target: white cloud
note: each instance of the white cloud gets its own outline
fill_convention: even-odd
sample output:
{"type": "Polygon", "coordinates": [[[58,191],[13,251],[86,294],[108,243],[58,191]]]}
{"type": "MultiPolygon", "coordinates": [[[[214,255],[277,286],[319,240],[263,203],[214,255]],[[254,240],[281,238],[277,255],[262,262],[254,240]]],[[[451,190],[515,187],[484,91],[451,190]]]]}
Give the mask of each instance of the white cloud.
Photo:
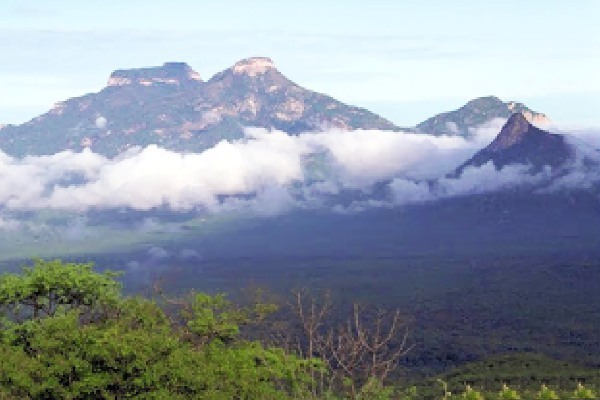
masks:
{"type": "Polygon", "coordinates": [[[393,204],[398,205],[410,203],[420,203],[434,199],[434,195],[426,182],[417,182],[406,180],[407,179],[396,178],[388,185],[392,195],[392,200],[393,204]]]}
{"type": "MultiPolygon", "coordinates": [[[[245,139],[232,142],[223,141],[201,153],[183,154],[163,149],[153,145],[140,149],[131,150],[111,160],[87,150],[77,153],[66,151],[50,156],[30,156],[20,160],[0,153],[0,203],[10,209],[27,209],[52,208],[82,210],[95,207],[100,208],[128,207],[145,210],[166,205],[176,210],[185,210],[200,207],[211,210],[221,206],[223,196],[255,195],[253,209],[262,214],[274,212],[263,204],[276,205],[275,209],[284,209],[293,203],[287,188],[312,181],[315,193],[325,191],[331,194],[342,188],[362,188],[413,170],[419,175],[435,176],[445,172],[453,155],[462,154],[468,142],[460,138],[437,138],[421,135],[380,131],[332,132],[317,134],[313,133],[291,136],[281,132],[268,132],[263,129],[249,129],[245,139]],[[427,167],[419,169],[426,161],[427,167]]],[[[231,199],[227,204],[230,208],[236,202],[231,199]]]]}
{"type": "Polygon", "coordinates": [[[520,164],[508,165],[499,170],[497,170],[491,161],[479,167],[466,167],[458,180],[455,178],[444,178],[439,181],[439,185],[438,192],[440,197],[446,197],[459,196],[474,193],[485,193],[495,191],[503,188],[512,187],[519,185],[537,183],[549,178],[551,174],[550,167],[545,168],[543,171],[533,175],[529,173],[530,166],[520,164]]]}
{"type": "Polygon", "coordinates": [[[22,227],[22,223],[20,221],[13,219],[0,217],[0,230],[11,231],[16,230],[22,227]]]}
{"type": "Polygon", "coordinates": [[[449,121],[445,123],[446,128],[452,133],[454,134],[458,133],[458,127],[456,123],[452,121],[449,121]]]}
{"type": "Polygon", "coordinates": [[[99,129],[103,129],[105,128],[107,124],[107,119],[105,118],[106,117],[100,116],[95,119],[95,126],[99,129]]]}
{"type": "Polygon", "coordinates": [[[163,248],[162,247],[154,246],[155,247],[151,247],[148,251],[148,254],[151,258],[156,259],[168,258],[169,257],[169,253],[163,248]]]}
{"type": "MultiPolygon", "coordinates": [[[[441,136],[383,131],[368,131],[309,133],[291,136],[281,132],[256,128],[247,130],[245,138],[232,142],[224,141],[201,153],[177,153],[153,145],[128,151],[113,159],[108,159],[87,149],[79,153],[66,151],[49,156],[29,156],[19,160],[0,153],[0,208],[11,211],[45,209],[59,209],[83,211],[93,208],[129,208],[140,210],[168,207],[174,211],[203,210],[210,212],[241,210],[260,215],[275,215],[296,207],[325,207],[344,210],[378,206],[390,206],[434,200],[443,197],[485,192],[523,183],[536,183],[548,178],[551,171],[545,170],[532,177],[525,166],[508,166],[499,171],[491,164],[465,169],[459,180],[444,177],[494,138],[504,121],[495,120],[471,132],[472,138],[441,136]],[[361,193],[360,200],[345,206],[339,202],[349,193],[361,193]]],[[[582,161],[593,157],[600,163],[600,157],[595,149],[575,139],[568,139],[581,155],[570,173],[557,180],[559,187],[583,187],[599,180],[598,175],[582,161]]],[[[141,229],[152,231],[157,225],[150,220],[143,222],[141,229]]],[[[5,230],[15,226],[7,220],[0,227],[5,230]]],[[[82,227],[73,225],[73,232],[79,232],[82,227]]],[[[587,134],[595,140],[599,135],[587,134]]]]}

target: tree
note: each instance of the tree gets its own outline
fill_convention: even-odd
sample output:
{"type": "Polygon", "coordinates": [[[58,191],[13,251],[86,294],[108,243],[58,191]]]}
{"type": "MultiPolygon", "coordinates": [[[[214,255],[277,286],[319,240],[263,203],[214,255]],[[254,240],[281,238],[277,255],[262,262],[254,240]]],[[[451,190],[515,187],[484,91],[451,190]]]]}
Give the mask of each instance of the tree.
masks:
{"type": "Polygon", "coordinates": [[[289,303],[293,315],[298,316],[299,324],[295,338],[289,338],[295,332],[287,327],[288,331],[276,334],[274,338],[281,340],[280,345],[305,357],[320,357],[327,367],[328,374],[311,372],[314,383],[311,389],[314,396],[328,392],[343,392],[352,399],[371,398],[389,398],[392,391],[384,385],[390,373],[397,368],[400,360],[412,348],[407,344],[408,332],[399,310],[389,311],[366,308],[354,304],[351,314],[343,323],[336,324],[332,317],[332,303],[327,294],[321,298],[311,295],[305,290],[294,292],[294,298],[289,303]]]}
{"type": "Polygon", "coordinates": [[[87,312],[100,311],[101,307],[115,305],[120,295],[120,285],[114,278],[118,275],[113,272],[100,273],[93,271],[93,264],[64,263],[58,260],[46,261],[40,259],[35,261],[33,267],[23,267],[23,274],[6,274],[0,277],[0,308],[8,320],[20,322],[28,318],[38,319],[49,316],[53,316],[58,312],[65,312],[76,308],[87,312]]]}
{"type": "Polygon", "coordinates": [[[197,295],[184,322],[185,330],[173,323],[156,303],[147,299],[122,297],[113,274],[95,272],[90,264],[37,261],[32,268],[25,268],[23,274],[6,274],[0,277],[1,304],[7,321],[0,330],[0,398],[37,399],[143,398],[196,399],[288,399],[309,398],[308,389],[311,379],[309,372],[319,367],[319,361],[290,355],[279,348],[262,346],[259,342],[245,341],[237,336],[239,315],[250,315],[235,308],[224,296],[197,295]],[[197,337],[190,341],[189,331],[197,337]]]}

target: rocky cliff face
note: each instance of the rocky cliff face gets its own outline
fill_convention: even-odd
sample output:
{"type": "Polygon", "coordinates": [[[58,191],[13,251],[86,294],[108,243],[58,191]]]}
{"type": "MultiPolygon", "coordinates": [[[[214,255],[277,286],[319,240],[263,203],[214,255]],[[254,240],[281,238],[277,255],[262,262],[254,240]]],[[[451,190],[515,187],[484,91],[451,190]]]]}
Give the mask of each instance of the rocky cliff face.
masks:
{"type": "Polygon", "coordinates": [[[364,109],[344,104],[330,97],[306,89],[291,81],[277,70],[272,60],[260,56],[243,60],[205,81],[185,63],[169,63],[156,67],[114,71],[109,78],[107,86],[99,92],[60,102],[46,113],[22,125],[5,127],[0,136],[0,149],[12,155],[48,154],[67,149],[79,150],[87,146],[98,152],[110,156],[137,145],[143,146],[154,143],[169,149],[185,151],[198,151],[209,147],[221,140],[241,138],[244,125],[280,129],[292,134],[327,129],[398,129],[395,125],[381,117],[364,109]]]}
{"type": "Polygon", "coordinates": [[[112,73],[108,79],[107,86],[116,86],[135,85],[150,86],[156,84],[185,85],[191,81],[202,82],[202,80],[199,74],[185,63],[176,62],[164,63],[162,67],[153,67],[130,70],[117,70],[112,73]]]}
{"type": "Polygon", "coordinates": [[[437,115],[424,121],[416,126],[417,132],[439,135],[457,135],[466,137],[471,135],[471,129],[475,127],[490,121],[496,118],[508,118],[515,113],[520,113],[532,124],[542,127],[550,124],[550,121],[544,114],[533,111],[523,104],[514,101],[505,102],[494,96],[488,96],[475,99],[470,101],[457,110],[443,113],[437,115]]]}
{"type": "Polygon", "coordinates": [[[530,123],[522,113],[515,113],[508,120],[500,132],[490,145],[476,153],[472,158],[458,168],[454,175],[460,175],[464,169],[471,166],[478,167],[491,161],[496,168],[500,169],[509,164],[521,164],[531,166],[533,172],[539,171],[546,166],[557,168],[563,165],[574,156],[574,151],[562,135],[553,134],[537,128],[530,123]]]}
{"type": "Polygon", "coordinates": [[[330,129],[350,130],[355,129],[398,129],[392,123],[364,109],[343,104],[328,96],[307,90],[288,79],[276,69],[272,61],[267,58],[250,58],[237,63],[232,67],[215,75],[206,83],[201,101],[197,106],[204,112],[208,112],[210,116],[227,117],[235,116],[245,125],[271,127],[295,134],[300,132],[330,129]]]}

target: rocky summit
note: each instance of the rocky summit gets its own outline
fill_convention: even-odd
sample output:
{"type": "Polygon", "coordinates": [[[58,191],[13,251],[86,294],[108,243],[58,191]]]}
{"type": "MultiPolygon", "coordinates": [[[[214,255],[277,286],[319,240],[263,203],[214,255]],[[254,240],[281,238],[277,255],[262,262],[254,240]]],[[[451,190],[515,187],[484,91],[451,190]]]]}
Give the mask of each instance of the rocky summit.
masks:
{"type": "Polygon", "coordinates": [[[126,70],[117,70],[112,73],[108,79],[107,86],[114,86],[137,85],[150,86],[154,84],[163,84],[180,85],[195,81],[202,81],[201,76],[185,63],[179,62],[168,62],[159,67],[154,67],[126,70]]]}
{"type": "Polygon", "coordinates": [[[574,156],[574,150],[566,141],[564,136],[547,132],[532,125],[523,113],[515,113],[510,117],[497,136],[488,146],[478,152],[469,160],[458,168],[454,175],[460,175],[464,169],[472,166],[476,168],[491,161],[498,170],[509,164],[521,164],[531,166],[533,172],[539,171],[546,166],[557,168],[563,165],[574,156]]]}
{"type": "Polygon", "coordinates": [[[0,149],[9,154],[19,156],[30,154],[52,154],[66,149],[79,150],[86,148],[108,156],[113,156],[131,147],[152,144],[179,151],[201,151],[225,139],[242,138],[244,127],[250,126],[284,130],[293,135],[304,131],[370,129],[398,129],[394,124],[368,110],[344,104],[328,96],[311,91],[296,84],[280,73],[270,58],[256,57],[242,60],[206,81],[186,63],[167,62],[163,66],[114,71],[110,76],[106,87],[98,92],[60,102],[47,112],[22,125],[4,127],[0,136],[0,149]]]}
{"type": "Polygon", "coordinates": [[[438,135],[455,135],[467,137],[471,136],[473,128],[491,121],[496,118],[501,118],[506,119],[516,113],[520,113],[532,124],[542,127],[547,125],[551,122],[544,114],[533,111],[523,104],[514,101],[504,102],[496,96],[488,96],[475,99],[470,101],[460,108],[456,110],[438,114],[422,122],[416,126],[416,132],[438,135]]]}

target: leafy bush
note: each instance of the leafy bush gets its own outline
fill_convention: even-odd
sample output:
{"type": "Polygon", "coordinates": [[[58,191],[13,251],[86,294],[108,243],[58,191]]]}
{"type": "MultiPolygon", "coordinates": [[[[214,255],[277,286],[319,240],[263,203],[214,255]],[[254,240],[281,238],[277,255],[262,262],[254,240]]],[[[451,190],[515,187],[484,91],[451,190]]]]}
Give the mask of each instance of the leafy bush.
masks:
{"type": "Polygon", "coordinates": [[[259,343],[235,338],[242,313],[231,306],[223,296],[197,294],[185,322],[197,340],[193,340],[180,329],[155,302],[146,299],[122,297],[113,273],[94,273],[91,265],[39,260],[20,275],[8,274],[0,277],[0,306],[3,312],[3,327],[0,333],[0,395],[4,398],[35,399],[142,398],[197,399],[277,399],[304,398],[311,378],[308,371],[318,367],[319,361],[299,358],[280,349],[265,347],[259,343]]]}

